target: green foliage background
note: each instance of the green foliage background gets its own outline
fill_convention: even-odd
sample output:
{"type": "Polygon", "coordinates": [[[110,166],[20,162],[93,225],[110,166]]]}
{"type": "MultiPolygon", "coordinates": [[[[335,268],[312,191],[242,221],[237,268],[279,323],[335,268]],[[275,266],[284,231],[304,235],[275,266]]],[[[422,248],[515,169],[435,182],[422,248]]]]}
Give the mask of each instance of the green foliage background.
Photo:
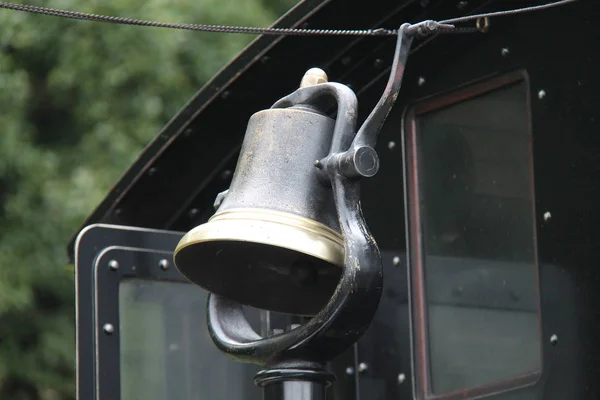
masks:
{"type": "MultiPolygon", "coordinates": [[[[75,344],[73,267],[67,264],[66,245],[70,237],[148,142],[197,90],[251,40],[253,36],[189,32],[77,21],[0,9],[0,399],[74,399],[75,344]]],[[[267,26],[297,1],[293,0],[94,0],[86,2],[71,0],[37,0],[28,4],[88,12],[174,22],[267,26]]]]}

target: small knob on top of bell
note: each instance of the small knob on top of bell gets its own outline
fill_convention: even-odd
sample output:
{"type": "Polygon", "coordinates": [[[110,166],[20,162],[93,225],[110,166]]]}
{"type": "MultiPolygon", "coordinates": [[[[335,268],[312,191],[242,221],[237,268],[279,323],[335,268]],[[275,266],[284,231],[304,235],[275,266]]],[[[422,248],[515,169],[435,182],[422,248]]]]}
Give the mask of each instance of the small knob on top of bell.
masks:
{"type": "Polygon", "coordinates": [[[304,75],[302,79],[299,87],[302,88],[313,86],[322,83],[328,82],[328,77],[325,71],[319,68],[310,68],[304,75]]]}

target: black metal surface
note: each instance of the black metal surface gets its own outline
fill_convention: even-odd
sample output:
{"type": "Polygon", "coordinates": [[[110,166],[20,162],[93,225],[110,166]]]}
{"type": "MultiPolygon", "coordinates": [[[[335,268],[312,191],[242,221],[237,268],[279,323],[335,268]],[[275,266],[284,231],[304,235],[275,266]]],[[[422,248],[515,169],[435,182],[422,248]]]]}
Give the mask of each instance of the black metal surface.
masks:
{"type": "MultiPolygon", "coordinates": [[[[583,354],[600,354],[597,344],[592,338],[600,327],[592,310],[600,302],[595,289],[599,279],[589,263],[600,259],[597,247],[592,246],[589,238],[599,236],[594,221],[598,221],[597,208],[592,203],[598,203],[600,193],[590,186],[598,170],[595,155],[600,143],[595,133],[595,89],[599,80],[588,64],[594,56],[585,49],[599,35],[590,28],[600,10],[593,4],[570,5],[569,21],[580,28],[549,35],[545,27],[565,22],[566,14],[554,10],[532,15],[492,21],[492,27],[487,35],[462,37],[439,37],[410,58],[400,98],[382,131],[378,148],[381,159],[381,172],[365,185],[363,205],[365,214],[384,254],[405,252],[401,135],[403,112],[415,99],[424,98],[499,74],[525,68],[529,74],[532,102],[533,151],[535,183],[537,239],[539,258],[542,319],[543,370],[541,379],[533,389],[499,395],[494,398],[512,398],[553,400],[565,398],[584,399],[597,397],[599,387],[593,377],[598,365],[596,356],[583,354]],[[559,45],[569,47],[567,58],[586,61],[571,63],[551,54],[551,47],[559,45]],[[543,216],[548,210],[552,213],[550,219],[543,216]],[[443,66],[433,60],[443,60],[443,66]]],[[[360,391],[378,399],[412,398],[412,365],[408,359],[410,350],[407,304],[385,296],[387,292],[407,284],[405,278],[390,275],[391,266],[384,261],[384,294],[372,327],[359,342],[359,360],[370,364],[369,372],[360,376],[360,391]],[[393,373],[406,373],[404,383],[400,385],[393,373]]],[[[361,104],[374,103],[383,84],[381,80],[360,96],[361,104]]],[[[367,73],[369,65],[355,73],[367,73]]]]}
{"type": "MultiPolygon", "coordinates": [[[[291,380],[286,377],[286,380],[269,384],[264,387],[264,398],[271,400],[326,400],[327,398],[326,392],[327,388],[322,382],[310,381],[291,380]]],[[[304,377],[305,373],[302,374],[304,377]]]]}

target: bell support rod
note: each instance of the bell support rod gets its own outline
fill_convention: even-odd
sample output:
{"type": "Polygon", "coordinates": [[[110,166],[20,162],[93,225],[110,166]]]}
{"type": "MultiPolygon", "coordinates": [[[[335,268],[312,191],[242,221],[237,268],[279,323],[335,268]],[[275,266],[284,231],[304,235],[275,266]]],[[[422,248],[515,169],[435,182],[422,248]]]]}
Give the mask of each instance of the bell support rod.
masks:
{"type": "Polygon", "coordinates": [[[312,387],[306,400],[323,398],[326,386],[335,378],[325,368],[325,364],[355,343],[369,326],[379,304],[383,283],[382,265],[379,250],[362,215],[360,196],[359,177],[373,176],[380,165],[374,148],[378,133],[397,97],[412,39],[415,35],[428,33],[438,28],[439,24],[426,21],[417,25],[403,24],[400,28],[390,78],[382,97],[363,126],[356,132],[356,126],[358,101],[354,92],[344,84],[324,82],[303,87],[275,103],[271,108],[284,108],[298,106],[314,107],[323,96],[333,97],[337,104],[337,113],[329,155],[315,164],[322,171],[314,170],[327,177],[331,185],[340,228],[344,241],[344,263],[338,285],[326,305],[315,315],[302,325],[282,333],[264,337],[255,332],[244,315],[242,304],[214,293],[209,294],[207,316],[209,333],[219,349],[236,360],[260,365],[266,368],[256,375],[255,384],[265,387],[265,394],[274,390],[282,394],[280,398],[286,399],[285,390],[287,382],[304,382],[312,387]]]}
{"type": "MultiPolygon", "coordinates": [[[[336,126],[330,155],[316,163],[317,167],[328,169],[334,168],[348,178],[365,177],[373,177],[379,170],[379,158],[374,149],[378,135],[397,98],[401,86],[406,64],[413,38],[417,36],[426,36],[440,29],[453,29],[454,25],[442,24],[431,20],[427,20],[413,25],[406,23],[400,27],[396,44],[394,57],[388,81],[382,95],[377,104],[356,134],[348,125],[350,121],[348,112],[354,112],[357,108],[350,108],[338,99],[338,119],[346,120],[345,125],[336,126]]],[[[324,94],[329,94],[336,89],[324,90],[321,84],[298,90],[276,102],[272,108],[289,107],[294,105],[311,103],[324,94]]],[[[328,85],[337,85],[333,82],[328,85]]]]}

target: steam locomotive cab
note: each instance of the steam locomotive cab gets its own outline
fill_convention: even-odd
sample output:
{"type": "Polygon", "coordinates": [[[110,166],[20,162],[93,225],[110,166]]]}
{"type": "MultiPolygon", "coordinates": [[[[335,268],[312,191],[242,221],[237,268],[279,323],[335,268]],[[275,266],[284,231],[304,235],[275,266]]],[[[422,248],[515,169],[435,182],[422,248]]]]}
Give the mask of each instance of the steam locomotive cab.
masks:
{"type": "MultiPolygon", "coordinates": [[[[598,54],[592,49],[598,34],[593,22],[600,18],[600,7],[584,1],[559,8],[489,20],[484,32],[433,35],[413,42],[399,96],[378,136],[379,173],[361,182],[361,210],[381,253],[384,286],[372,323],[358,341],[326,365],[336,378],[327,391],[328,399],[447,399],[550,400],[599,398],[600,389],[595,373],[600,365],[597,316],[600,254],[599,207],[600,138],[596,128],[598,54]]],[[[381,97],[393,60],[395,37],[260,37],[205,86],[153,141],[75,236],[71,248],[76,263],[78,296],[78,399],[259,399],[263,394],[252,382],[260,367],[220,353],[207,327],[207,291],[189,282],[174,265],[173,253],[185,233],[210,219],[216,196],[231,187],[249,117],[297,89],[304,72],[315,66],[326,71],[330,81],[345,84],[357,94],[359,126],[381,97]]],[[[277,23],[280,27],[340,28],[398,26],[402,23],[503,9],[500,1],[407,1],[402,2],[317,0],[300,3],[277,23]]],[[[309,317],[244,307],[245,318],[262,338],[291,331],[308,322],[309,317]]],[[[321,397],[298,394],[298,399],[317,399],[321,397]]]]}

